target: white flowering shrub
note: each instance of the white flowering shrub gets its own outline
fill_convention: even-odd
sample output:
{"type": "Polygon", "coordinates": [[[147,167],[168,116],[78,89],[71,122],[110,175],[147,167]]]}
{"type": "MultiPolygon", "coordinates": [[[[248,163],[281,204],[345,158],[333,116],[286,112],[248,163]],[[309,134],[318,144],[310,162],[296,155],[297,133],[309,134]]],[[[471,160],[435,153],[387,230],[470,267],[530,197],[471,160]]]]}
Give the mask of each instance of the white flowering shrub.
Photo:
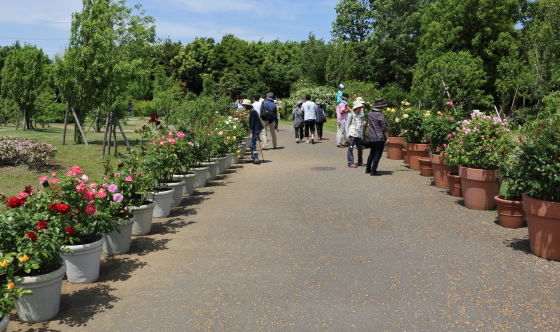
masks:
{"type": "Polygon", "coordinates": [[[31,139],[23,139],[4,137],[0,137],[0,166],[12,165],[16,166],[22,164],[27,164],[30,169],[37,169],[49,164],[50,160],[55,157],[57,149],[50,144],[42,142],[38,142],[31,139]]]}
{"type": "Polygon", "coordinates": [[[287,119],[297,105],[297,101],[308,94],[311,96],[311,100],[320,103],[322,108],[325,110],[325,114],[327,117],[331,117],[335,116],[336,107],[337,105],[336,98],[338,90],[331,87],[321,86],[319,87],[301,87],[296,92],[292,92],[290,97],[283,101],[282,118],[287,119]]]}

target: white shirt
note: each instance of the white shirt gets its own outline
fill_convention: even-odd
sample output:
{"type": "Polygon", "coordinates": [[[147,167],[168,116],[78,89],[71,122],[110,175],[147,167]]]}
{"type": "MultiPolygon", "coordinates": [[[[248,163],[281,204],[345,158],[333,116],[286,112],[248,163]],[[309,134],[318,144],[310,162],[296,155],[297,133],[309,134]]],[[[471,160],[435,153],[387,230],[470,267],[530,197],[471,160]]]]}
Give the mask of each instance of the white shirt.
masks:
{"type": "Polygon", "coordinates": [[[305,121],[312,120],[312,119],[315,120],[316,118],[316,112],[317,106],[314,102],[308,101],[306,101],[302,106],[302,110],[304,113],[304,117],[305,121]]]}
{"type": "Polygon", "coordinates": [[[257,111],[260,116],[261,114],[261,110],[262,102],[255,102],[252,104],[253,108],[253,109],[257,111]]]}

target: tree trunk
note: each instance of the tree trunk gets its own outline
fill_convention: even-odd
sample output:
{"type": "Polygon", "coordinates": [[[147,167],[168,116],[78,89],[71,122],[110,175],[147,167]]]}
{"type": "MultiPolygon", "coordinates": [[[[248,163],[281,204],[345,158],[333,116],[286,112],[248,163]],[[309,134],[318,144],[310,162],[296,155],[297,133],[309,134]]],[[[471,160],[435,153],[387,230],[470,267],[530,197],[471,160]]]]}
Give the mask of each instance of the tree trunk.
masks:
{"type": "Polygon", "coordinates": [[[16,124],[16,130],[18,130],[19,126],[20,118],[21,108],[18,108],[18,114],[16,124]]]}

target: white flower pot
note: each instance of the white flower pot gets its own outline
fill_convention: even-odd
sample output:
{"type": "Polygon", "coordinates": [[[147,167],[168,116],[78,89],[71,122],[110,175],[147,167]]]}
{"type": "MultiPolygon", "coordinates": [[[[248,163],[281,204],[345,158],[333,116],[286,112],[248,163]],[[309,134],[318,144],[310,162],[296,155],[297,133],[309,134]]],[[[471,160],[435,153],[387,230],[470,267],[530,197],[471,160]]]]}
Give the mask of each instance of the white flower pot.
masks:
{"type": "Polygon", "coordinates": [[[233,155],[232,158],[232,163],[234,164],[238,164],[240,159],[238,156],[233,155]]]}
{"type": "Polygon", "coordinates": [[[206,184],[207,176],[207,172],[209,168],[209,167],[205,166],[207,167],[199,167],[191,169],[196,175],[196,186],[194,187],[199,188],[204,187],[206,184]]]}
{"type": "Polygon", "coordinates": [[[0,332],[6,332],[9,321],[9,315],[6,314],[0,321],[0,332]]]}
{"type": "Polygon", "coordinates": [[[242,140],[240,145],[241,155],[244,155],[246,152],[247,144],[248,144],[247,140],[242,140]]]}
{"type": "Polygon", "coordinates": [[[207,180],[209,180],[211,181],[215,179],[217,174],[218,166],[218,162],[216,161],[212,161],[208,162],[205,162],[201,164],[210,168],[207,171],[207,180]]]}
{"type": "Polygon", "coordinates": [[[185,186],[185,182],[180,180],[174,180],[174,182],[170,182],[162,183],[159,185],[166,187],[175,189],[173,194],[171,203],[171,207],[176,207],[181,206],[184,187],[185,186]]]}
{"type": "Polygon", "coordinates": [[[171,188],[161,188],[160,191],[149,193],[149,197],[152,197],[156,204],[154,208],[152,216],[155,218],[163,218],[168,217],[170,213],[172,200],[175,189],[171,188]]]}
{"type": "MultiPolygon", "coordinates": [[[[64,265],[53,272],[41,275],[29,277],[24,277],[16,285],[16,287],[31,290],[33,293],[25,294],[14,302],[19,318],[26,323],[35,323],[47,321],[55,317],[59,312],[61,293],[62,281],[67,267],[64,265]]],[[[2,331],[2,323],[0,323],[0,331],[2,331]]],[[[7,318],[7,314],[2,321],[7,318]]]]}
{"type": "Polygon", "coordinates": [[[131,207],[132,211],[135,218],[132,228],[132,235],[145,235],[149,233],[151,229],[153,215],[153,211],[155,207],[156,203],[149,201],[145,201],[144,204],[138,207],[131,207]]]}
{"type": "Polygon", "coordinates": [[[218,163],[217,174],[223,174],[226,168],[226,157],[219,157],[217,158],[211,158],[211,160],[219,162],[218,163]]]}
{"type": "Polygon", "coordinates": [[[193,195],[196,184],[196,174],[194,173],[190,173],[188,174],[174,174],[172,179],[181,180],[185,182],[184,188],[183,186],[182,196],[188,196],[193,195]]]}
{"type": "Polygon", "coordinates": [[[232,165],[233,155],[232,153],[228,153],[227,155],[226,153],[225,169],[227,169],[231,168],[232,165]]]}
{"type": "Polygon", "coordinates": [[[108,255],[118,255],[127,253],[130,249],[131,242],[132,238],[132,230],[136,217],[133,215],[131,218],[124,220],[119,221],[120,231],[115,230],[109,233],[104,235],[105,241],[103,245],[103,251],[108,255]]]}
{"type": "Polygon", "coordinates": [[[91,283],[97,280],[99,276],[101,254],[103,243],[105,242],[105,238],[101,236],[101,239],[93,243],[80,245],[68,245],[64,247],[74,250],[73,253],[60,252],[61,256],[64,260],[66,265],[66,274],[70,282],[82,284],[91,283]]]}

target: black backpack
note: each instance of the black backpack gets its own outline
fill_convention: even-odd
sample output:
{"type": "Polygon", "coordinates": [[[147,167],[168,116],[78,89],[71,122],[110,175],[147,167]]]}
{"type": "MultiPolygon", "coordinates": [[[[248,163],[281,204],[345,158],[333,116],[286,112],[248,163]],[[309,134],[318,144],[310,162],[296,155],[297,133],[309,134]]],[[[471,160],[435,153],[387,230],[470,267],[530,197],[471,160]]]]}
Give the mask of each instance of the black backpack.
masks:
{"type": "Polygon", "coordinates": [[[261,119],[266,122],[269,123],[273,123],[276,119],[277,116],[276,111],[269,109],[264,107],[264,103],[263,101],[261,108],[261,119]]]}

